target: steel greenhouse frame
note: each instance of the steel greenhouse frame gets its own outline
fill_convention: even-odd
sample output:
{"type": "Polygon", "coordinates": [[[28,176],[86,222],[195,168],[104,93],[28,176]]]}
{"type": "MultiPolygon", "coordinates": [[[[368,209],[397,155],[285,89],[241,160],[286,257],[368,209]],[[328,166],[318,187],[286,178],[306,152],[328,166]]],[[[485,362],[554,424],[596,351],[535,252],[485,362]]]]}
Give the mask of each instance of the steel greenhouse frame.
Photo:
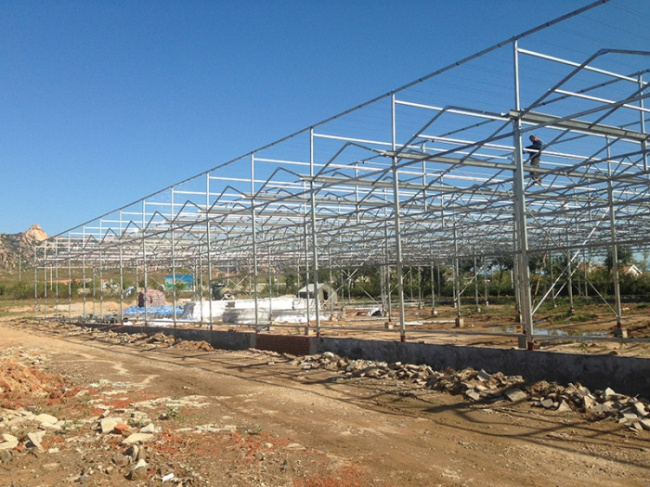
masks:
{"type": "MultiPolygon", "coordinates": [[[[647,123],[649,111],[644,104],[648,96],[648,52],[632,50],[599,50],[586,60],[565,59],[519,46],[527,37],[588,9],[591,5],[476,54],[407,85],[290,136],[52,237],[35,248],[35,282],[79,268],[94,275],[112,269],[142,269],[146,289],[148,271],[154,268],[197,268],[211,277],[215,271],[233,266],[248,267],[256,284],[263,268],[295,267],[299,261],[309,265],[309,281],[317,286],[319,269],[367,264],[394,270],[397,288],[400,338],[406,339],[402,267],[479,257],[514,256],[517,299],[528,348],[534,341],[533,313],[528,262],[531,254],[570,254],[567,276],[572,275],[571,261],[585,251],[597,257],[624,244],[643,250],[650,244],[650,208],[647,123]],[[473,74],[489,66],[501,66],[497,91],[488,103],[472,84],[473,74]],[[540,168],[526,165],[523,139],[532,133],[541,134],[546,144],[540,168]],[[435,103],[437,91],[456,83],[459,91],[470,103],[435,103]],[[622,63],[636,68],[623,74],[614,69],[622,63]],[[530,181],[530,174],[542,178],[541,185],[530,181]]],[[[621,325],[620,293],[617,285],[615,315],[621,325]]],[[[323,330],[317,306],[315,332],[323,330]]]]}

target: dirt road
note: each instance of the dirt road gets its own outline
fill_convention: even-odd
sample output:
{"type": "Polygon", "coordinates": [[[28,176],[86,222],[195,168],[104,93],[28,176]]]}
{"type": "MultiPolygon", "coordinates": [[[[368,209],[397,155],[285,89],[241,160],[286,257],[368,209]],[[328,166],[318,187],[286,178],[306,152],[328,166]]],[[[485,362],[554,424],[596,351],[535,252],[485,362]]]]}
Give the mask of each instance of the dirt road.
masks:
{"type": "Polygon", "coordinates": [[[117,343],[97,335],[61,333],[23,320],[0,322],[3,389],[0,434],[9,434],[18,440],[17,448],[0,450],[0,485],[26,486],[77,485],[287,486],[295,487],[346,486],[650,486],[650,431],[632,432],[611,420],[589,422],[579,411],[557,412],[532,407],[529,402],[470,403],[464,398],[391,379],[347,378],[336,371],[302,368],[283,355],[257,351],[233,352],[186,347],[169,348],[160,344],[117,343]],[[47,427],[33,417],[45,413],[57,420],[47,427]],[[14,419],[21,406],[24,422],[14,419]]]}

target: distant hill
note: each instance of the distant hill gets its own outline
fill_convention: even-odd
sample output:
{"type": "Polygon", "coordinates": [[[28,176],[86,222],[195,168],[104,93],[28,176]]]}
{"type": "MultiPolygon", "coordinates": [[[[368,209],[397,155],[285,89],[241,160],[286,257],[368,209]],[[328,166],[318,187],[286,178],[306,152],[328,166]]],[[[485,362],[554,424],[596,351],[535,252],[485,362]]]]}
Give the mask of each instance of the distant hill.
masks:
{"type": "Polygon", "coordinates": [[[34,244],[40,242],[49,238],[48,234],[44,231],[40,225],[34,223],[26,232],[15,234],[0,234],[0,270],[9,271],[17,271],[20,261],[24,267],[32,264],[34,253],[34,244]]]}

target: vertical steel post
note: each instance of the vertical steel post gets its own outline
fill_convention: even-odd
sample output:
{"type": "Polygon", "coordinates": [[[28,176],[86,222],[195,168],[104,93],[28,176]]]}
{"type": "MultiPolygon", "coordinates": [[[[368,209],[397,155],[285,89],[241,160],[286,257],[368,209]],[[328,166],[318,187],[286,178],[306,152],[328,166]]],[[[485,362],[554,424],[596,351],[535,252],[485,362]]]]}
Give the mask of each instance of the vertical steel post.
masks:
{"type": "MultiPolygon", "coordinates": [[[[406,341],[405,320],[405,312],[403,286],[402,251],[401,234],[399,174],[397,166],[397,157],[393,154],[392,159],[393,191],[394,205],[396,262],[397,286],[400,311],[400,341],[406,341]]],[[[396,108],[395,97],[394,93],[391,97],[392,152],[395,153],[397,145],[396,124],[396,108]]]]}
{"type": "Polygon", "coordinates": [[[104,297],[103,268],[103,252],[100,247],[99,254],[99,291],[100,297],[99,314],[101,319],[105,318],[104,317],[103,305],[104,301],[104,297]]]}
{"type": "MultiPolygon", "coordinates": [[[[521,121],[518,116],[513,122],[514,145],[515,149],[514,156],[515,169],[514,174],[514,189],[515,223],[517,234],[517,246],[518,274],[520,303],[521,314],[527,349],[534,350],[533,331],[532,303],[528,262],[528,244],[524,173],[524,166],[522,146],[521,121]]],[[[518,46],[516,40],[513,44],[515,75],[515,110],[520,111],[519,88],[518,46]]]]}
{"type": "Polygon", "coordinates": [[[38,317],[38,261],[37,246],[34,246],[34,316],[36,320],[38,317]]]}
{"type": "MultiPolygon", "coordinates": [[[[514,220],[513,231],[513,258],[511,274],[511,282],[513,290],[513,295],[515,302],[515,315],[518,323],[522,323],[521,314],[519,276],[518,270],[519,268],[517,254],[517,222],[514,220]]],[[[516,207],[514,211],[516,214],[516,207]]]]}
{"type": "MultiPolygon", "coordinates": [[[[551,283],[555,283],[554,274],[554,267],[553,256],[551,253],[550,258],[550,269],[551,283]]],[[[557,308],[556,299],[556,294],[552,288],[551,292],[552,304],[554,309],[557,308]]]]}
{"type": "Polygon", "coordinates": [[[310,192],[311,198],[310,202],[311,206],[311,223],[312,245],[312,256],[313,262],[312,266],[313,272],[314,298],[314,305],[316,321],[316,334],[319,338],[321,334],[320,309],[319,281],[318,276],[319,268],[317,242],[316,225],[316,214],[315,193],[314,178],[315,174],[314,169],[314,144],[313,129],[310,129],[310,192]]]}
{"type": "Polygon", "coordinates": [[[300,264],[299,259],[300,258],[296,259],[296,284],[297,290],[299,293],[300,287],[300,264]]]}
{"type": "Polygon", "coordinates": [[[71,320],[72,318],[72,279],[71,260],[72,246],[71,241],[70,234],[68,234],[68,260],[67,258],[68,266],[68,292],[69,296],[68,297],[68,319],[71,320]]]}
{"type": "Polygon", "coordinates": [[[483,267],[484,281],[484,295],[485,293],[484,299],[485,297],[484,303],[486,307],[489,306],[489,287],[488,270],[488,266],[486,261],[483,267]]]}
{"type": "Polygon", "coordinates": [[[392,294],[390,278],[390,249],[389,242],[388,221],[387,217],[384,223],[384,233],[385,255],[385,261],[386,269],[385,273],[387,294],[387,311],[388,321],[391,322],[392,320],[392,294]]]}
{"type": "Polygon", "coordinates": [[[478,258],[474,257],[474,273],[475,301],[476,311],[480,311],[479,297],[478,282],[478,274],[477,259],[478,258]]]}
{"type": "Polygon", "coordinates": [[[310,274],[309,267],[307,226],[306,218],[302,226],[303,230],[303,243],[304,247],[305,271],[306,307],[306,323],[305,334],[308,335],[309,333],[311,323],[310,322],[310,301],[309,292],[310,274]]]}
{"type": "Polygon", "coordinates": [[[92,314],[95,319],[97,314],[96,307],[96,280],[97,282],[96,273],[97,269],[96,268],[96,264],[94,261],[92,264],[92,314]]]}
{"type": "Polygon", "coordinates": [[[268,278],[268,289],[269,297],[268,295],[269,303],[269,325],[271,325],[273,318],[273,279],[272,270],[271,247],[270,242],[267,246],[267,256],[268,278]]]}
{"type": "Polygon", "coordinates": [[[145,316],[145,325],[149,324],[148,323],[148,269],[147,262],[146,241],[145,237],[146,212],[146,201],[143,201],[142,224],[142,245],[143,267],[143,289],[145,316]]]}
{"type": "MultiPolygon", "coordinates": [[[[646,134],[645,120],[644,99],[643,97],[640,97],[639,102],[640,108],[639,112],[640,116],[640,128],[642,134],[646,134]]],[[[643,163],[644,171],[648,171],[647,141],[647,139],[643,139],[641,145],[643,156],[643,163]]],[[[643,80],[642,75],[638,75],[638,82],[640,90],[640,95],[648,88],[644,88],[645,84],[643,80]]],[[[609,143],[608,145],[608,152],[609,150],[609,143]]]]}
{"type": "Polygon", "coordinates": [[[454,221],[453,226],[454,252],[454,285],[455,305],[457,313],[457,319],[456,323],[458,327],[463,323],[460,321],[462,312],[461,307],[460,273],[458,252],[459,253],[458,241],[456,224],[454,221]]]}
{"type": "MultiPolygon", "coordinates": [[[[329,284],[331,287],[333,292],[336,292],[336,287],[333,282],[332,267],[332,263],[331,252],[328,252],[328,262],[329,280],[329,284]]],[[[334,299],[333,295],[330,295],[329,304],[330,315],[330,319],[333,319],[334,305],[334,299]]]]}
{"type": "Polygon", "coordinates": [[[196,296],[197,292],[197,286],[198,288],[199,304],[200,326],[204,326],[203,303],[204,277],[203,261],[203,257],[201,253],[201,247],[199,247],[197,258],[199,263],[194,265],[196,266],[198,265],[198,269],[196,273],[199,276],[198,287],[195,283],[194,299],[196,296]]]}
{"type": "MultiPolygon", "coordinates": [[[[618,246],[616,242],[616,221],[614,203],[613,186],[611,176],[611,163],[608,159],[608,181],[607,189],[609,210],[610,222],[610,236],[612,259],[614,288],[616,304],[616,321],[617,334],[621,334],[622,324],[622,310],[620,288],[618,258],[618,246]]],[[[609,144],[607,146],[607,157],[610,158],[610,153],[609,144]]]]}
{"type": "Polygon", "coordinates": [[[208,269],[208,297],[209,301],[208,305],[209,311],[209,329],[213,331],[213,312],[212,279],[212,269],[211,246],[210,218],[209,214],[210,202],[210,178],[209,173],[206,176],[206,254],[208,269]]]}
{"type": "Polygon", "coordinates": [[[440,263],[438,263],[436,270],[437,280],[438,300],[440,301],[442,298],[442,281],[440,267],[440,263]]]}
{"type": "Polygon", "coordinates": [[[418,309],[422,309],[421,308],[423,304],[422,294],[421,283],[421,266],[417,266],[418,278],[417,276],[418,292],[418,309]]]}
{"type": "Polygon", "coordinates": [[[254,303],[255,309],[254,313],[255,319],[255,330],[259,332],[259,307],[258,284],[258,266],[257,243],[256,218],[255,203],[255,154],[251,154],[251,210],[252,232],[253,267],[254,281],[254,303]]]}
{"type": "Polygon", "coordinates": [[[120,323],[124,322],[123,310],[124,310],[124,284],[123,261],[123,246],[120,242],[119,249],[119,259],[120,273],[119,271],[120,279],[120,309],[119,313],[120,319],[120,323]]]}
{"type": "Polygon", "coordinates": [[[43,295],[43,317],[47,319],[47,306],[48,304],[47,299],[48,295],[47,290],[47,283],[48,279],[47,277],[48,261],[47,257],[48,251],[46,246],[46,257],[44,262],[43,271],[44,290],[43,295]]]}
{"type": "MultiPolygon", "coordinates": [[[[82,313],[85,320],[87,315],[86,304],[86,274],[85,255],[86,257],[85,246],[86,244],[85,235],[83,236],[82,255],[82,286],[83,294],[82,292],[83,297],[82,304],[82,313]]],[[[85,227],[84,232],[85,234],[85,227]]]]}
{"type": "Polygon", "coordinates": [[[59,256],[58,243],[58,238],[54,242],[55,249],[54,250],[55,257],[54,261],[54,265],[55,281],[56,285],[54,290],[55,294],[55,308],[54,306],[55,313],[55,317],[59,310],[59,264],[58,266],[59,261],[58,256],[59,256]]]}
{"type": "Polygon", "coordinates": [[[174,188],[172,186],[171,191],[170,219],[171,253],[172,275],[172,294],[173,308],[172,315],[173,327],[176,328],[177,324],[176,310],[177,306],[176,279],[175,243],[175,211],[174,206],[175,200],[174,196],[175,196],[174,188]]]}
{"type": "Polygon", "coordinates": [[[587,262],[586,251],[583,247],[583,268],[584,288],[585,298],[587,301],[588,297],[588,272],[587,274],[588,267],[587,262]]]}
{"type": "Polygon", "coordinates": [[[386,302],[385,275],[385,265],[379,265],[380,291],[381,300],[382,314],[383,315],[385,311],[387,306],[386,302]]]}
{"type": "Polygon", "coordinates": [[[435,280],[434,272],[434,268],[435,262],[432,258],[431,267],[430,277],[431,291],[431,298],[432,310],[431,312],[432,316],[436,316],[437,312],[435,308],[435,302],[436,304],[435,295],[435,289],[434,278],[435,280]]]}
{"type": "Polygon", "coordinates": [[[573,273],[572,264],[572,258],[569,239],[569,230],[567,227],[566,234],[567,250],[566,254],[567,260],[567,270],[568,274],[567,279],[567,284],[569,300],[569,312],[572,314],[574,311],[573,285],[572,277],[573,273]]]}

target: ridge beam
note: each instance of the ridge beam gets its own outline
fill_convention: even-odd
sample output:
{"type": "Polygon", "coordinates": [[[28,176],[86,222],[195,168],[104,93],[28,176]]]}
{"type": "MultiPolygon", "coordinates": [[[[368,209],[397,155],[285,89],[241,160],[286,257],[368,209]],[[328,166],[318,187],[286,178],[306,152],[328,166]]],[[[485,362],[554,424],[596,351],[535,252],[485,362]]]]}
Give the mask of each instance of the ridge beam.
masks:
{"type": "Polygon", "coordinates": [[[513,118],[520,118],[522,122],[537,124],[598,135],[605,136],[609,136],[614,138],[637,142],[646,142],[650,141],[650,134],[630,130],[619,127],[593,123],[572,119],[568,119],[552,115],[535,112],[529,112],[514,110],[510,110],[509,116],[513,118]]]}

